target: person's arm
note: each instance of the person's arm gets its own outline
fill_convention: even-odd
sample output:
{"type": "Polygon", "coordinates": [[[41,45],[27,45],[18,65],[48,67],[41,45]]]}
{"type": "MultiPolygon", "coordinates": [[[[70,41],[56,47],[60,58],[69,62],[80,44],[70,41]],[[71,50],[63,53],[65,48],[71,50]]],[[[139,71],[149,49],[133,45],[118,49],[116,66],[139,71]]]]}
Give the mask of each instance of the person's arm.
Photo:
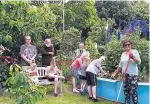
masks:
{"type": "Polygon", "coordinates": [[[21,54],[21,56],[23,59],[24,60],[30,64],[32,63],[32,60],[27,59],[25,55],[23,54],[21,54]]]}
{"type": "Polygon", "coordinates": [[[53,44],[51,44],[52,50],[52,52],[49,52],[49,54],[54,55],[54,48],[53,44]]]}
{"type": "Polygon", "coordinates": [[[134,53],[130,53],[129,56],[129,57],[135,61],[135,63],[140,64],[141,62],[140,56],[138,51],[136,50],[134,51],[132,52],[134,53]]]}
{"type": "Polygon", "coordinates": [[[105,75],[107,75],[107,73],[103,70],[101,66],[99,68],[101,72],[105,75]]]}
{"type": "Polygon", "coordinates": [[[37,51],[35,45],[34,47],[35,53],[33,57],[32,56],[31,61],[35,60],[36,54],[37,56],[37,51]]]}
{"type": "Polygon", "coordinates": [[[42,48],[39,48],[42,54],[47,55],[50,53],[48,52],[44,49],[44,46],[40,47],[42,48]]]}
{"type": "Polygon", "coordinates": [[[56,78],[65,79],[65,77],[64,76],[56,75],[49,73],[49,76],[48,77],[52,78],[56,78]]]}

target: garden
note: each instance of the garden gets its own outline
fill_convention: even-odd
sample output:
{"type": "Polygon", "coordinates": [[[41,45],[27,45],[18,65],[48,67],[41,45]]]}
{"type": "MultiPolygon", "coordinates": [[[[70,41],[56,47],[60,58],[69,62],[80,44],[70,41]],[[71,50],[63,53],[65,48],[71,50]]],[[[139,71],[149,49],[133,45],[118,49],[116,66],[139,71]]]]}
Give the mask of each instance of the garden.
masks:
{"type": "MultiPolygon", "coordinates": [[[[0,3],[0,72],[0,104],[60,104],[58,103],[67,104],[79,104],[77,103],[86,104],[92,104],[93,102],[89,101],[87,95],[81,96],[80,94],[72,93],[71,89],[72,87],[71,81],[71,77],[69,74],[69,70],[72,63],[75,55],[74,51],[79,47],[79,42],[85,43],[85,48],[90,54],[90,58],[93,60],[98,58],[101,56],[106,56],[106,60],[104,64],[104,69],[107,73],[107,76],[103,76],[101,75],[97,76],[98,81],[97,94],[100,100],[97,104],[113,104],[114,98],[116,99],[116,95],[106,96],[103,88],[110,86],[103,82],[110,83],[106,81],[108,81],[117,83],[113,87],[117,88],[120,84],[121,76],[123,76],[119,72],[119,76],[114,78],[111,77],[112,73],[117,69],[121,55],[123,51],[122,43],[124,39],[128,39],[132,40],[133,44],[133,49],[135,49],[139,52],[142,64],[138,65],[139,73],[139,93],[141,93],[141,99],[145,98],[144,96],[147,96],[145,101],[149,102],[149,90],[147,87],[150,87],[149,80],[149,10],[149,2],[143,0],[139,1],[138,0],[132,1],[105,1],[89,0],[85,1],[67,0],[41,0],[37,1],[31,0],[1,0],[0,3]],[[66,80],[63,84],[63,92],[58,95],[58,97],[53,97],[53,86],[39,86],[34,83],[28,79],[28,73],[21,73],[22,69],[19,64],[21,55],[19,55],[20,47],[24,42],[24,38],[25,34],[31,36],[32,44],[37,48],[36,63],[38,66],[42,66],[40,47],[43,43],[45,38],[48,37],[50,38],[54,47],[57,67],[62,70],[64,77],[65,75],[66,80]],[[104,83],[101,88],[99,83],[104,83]],[[147,89],[148,93],[144,92],[144,89],[147,89]],[[143,87],[145,84],[146,88],[143,87]]],[[[122,98],[118,101],[124,102],[122,98]]],[[[139,104],[143,104],[142,99],[139,104]]]]}

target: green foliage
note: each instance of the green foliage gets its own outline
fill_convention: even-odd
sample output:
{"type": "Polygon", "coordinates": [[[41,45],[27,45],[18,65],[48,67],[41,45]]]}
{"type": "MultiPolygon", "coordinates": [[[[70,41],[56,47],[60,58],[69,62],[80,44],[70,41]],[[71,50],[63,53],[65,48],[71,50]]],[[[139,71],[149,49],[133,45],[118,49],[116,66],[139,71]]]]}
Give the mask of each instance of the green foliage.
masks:
{"type": "Polygon", "coordinates": [[[63,25],[62,27],[63,22],[63,18],[62,9],[62,5],[60,5],[57,3],[52,3],[54,4],[50,4],[49,6],[53,12],[53,14],[57,15],[56,16],[56,20],[55,25],[58,31],[61,30],[62,30],[63,25]]]}
{"type": "Polygon", "coordinates": [[[120,61],[120,58],[123,51],[122,44],[122,40],[117,40],[116,36],[113,35],[110,42],[107,44],[106,49],[105,55],[107,56],[106,61],[106,69],[110,71],[111,72],[115,70],[117,68],[120,61]]]}
{"type": "Polygon", "coordinates": [[[93,41],[89,39],[87,39],[85,43],[85,48],[88,52],[89,50],[90,56],[90,58],[93,59],[99,58],[99,54],[98,51],[95,46],[95,43],[91,42],[93,41]]]}
{"type": "Polygon", "coordinates": [[[128,20],[131,19],[132,13],[130,10],[130,2],[126,1],[97,1],[95,7],[96,7],[99,18],[107,18],[105,19],[110,18],[114,18],[116,23],[117,25],[119,21],[119,19],[123,20],[127,23],[128,20]]]}
{"type": "Polygon", "coordinates": [[[22,2],[24,1],[19,2],[15,1],[4,1],[6,2],[2,2],[0,12],[0,37],[2,37],[1,41],[5,39],[10,42],[8,43],[10,44],[4,44],[4,42],[1,42],[0,43],[0,44],[3,43],[4,47],[5,45],[9,45],[6,47],[10,48],[11,52],[15,57],[18,56],[18,53],[20,49],[20,47],[23,43],[23,35],[30,35],[32,38],[32,42],[33,44],[37,44],[38,42],[38,40],[42,40],[42,36],[47,35],[51,37],[53,37],[57,30],[56,31],[55,25],[56,21],[56,17],[51,10],[51,9],[47,4],[42,6],[37,7],[29,4],[28,2],[22,2]]]}
{"type": "Polygon", "coordinates": [[[106,63],[106,69],[110,71],[111,72],[115,70],[118,66],[122,52],[123,52],[123,47],[122,43],[123,45],[122,41],[127,38],[131,40],[132,40],[133,44],[133,49],[135,49],[139,52],[141,60],[141,63],[139,67],[141,71],[144,69],[147,71],[148,74],[149,66],[148,67],[149,59],[148,59],[149,45],[148,47],[149,43],[148,41],[144,39],[140,39],[140,36],[136,34],[132,34],[131,36],[127,37],[122,37],[121,40],[117,40],[116,36],[113,36],[111,40],[107,45],[107,48],[105,54],[107,56],[106,63]]]}
{"type": "Polygon", "coordinates": [[[99,45],[105,45],[106,44],[107,30],[108,27],[112,27],[112,25],[116,22],[112,19],[109,19],[107,20],[103,18],[104,19],[99,19],[98,23],[91,27],[91,30],[88,34],[88,38],[92,40],[92,41],[97,43],[99,45]]]}
{"type": "Polygon", "coordinates": [[[98,19],[96,12],[96,10],[94,6],[95,5],[95,1],[79,1],[81,2],[75,1],[69,1],[65,6],[65,23],[67,27],[69,26],[74,27],[80,30],[89,28],[95,24],[96,24],[96,23],[98,19]]]}
{"type": "Polygon", "coordinates": [[[10,91],[11,97],[16,99],[16,104],[34,104],[38,101],[45,97],[46,93],[46,89],[44,87],[36,85],[32,82],[30,80],[28,77],[30,77],[26,74],[28,73],[23,72],[19,72],[19,70],[22,70],[21,67],[16,64],[15,65],[11,65],[10,68],[10,72],[8,73],[12,76],[8,79],[7,78],[6,84],[8,84],[10,88],[8,89],[9,93],[10,91]]]}
{"type": "Polygon", "coordinates": [[[149,8],[149,3],[147,3],[143,0],[137,0],[139,1],[135,1],[132,5],[131,8],[132,14],[133,16],[137,16],[136,15],[140,17],[140,19],[145,20],[149,20],[149,10],[148,12],[149,8]]]}
{"type": "Polygon", "coordinates": [[[62,53],[63,56],[64,54],[64,57],[68,58],[72,57],[74,49],[75,50],[76,50],[79,44],[80,40],[81,34],[77,29],[73,28],[69,29],[71,30],[67,30],[62,34],[63,36],[60,48],[62,53]]]}
{"type": "Polygon", "coordinates": [[[0,76],[0,88],[6,88],[7,86],[5,83],[5,82],[9,77],[10,76],[9,73],[9,69],[8,71],[9,67],[9,66],[5,64],[2,64],[1,62],[0,67],[0,73],[1,71],[0,76]]]}
{"type": "Polygon", "coordinates": [[[147,3],[143,0],[139,0],[135,1],[96,1],[96,5],[95,6],[97,10],[97,15],[98,13],[99,18],[114,18],[117,25],[119,26],[119,19],[121,19],[124,27],[125,26],[126,26],[129,20],[133,19],[136,16],[140,16],[140,18],[144,20],[144,19],[148,20],[149,16],[149,4],[147,3]]]}
{"type": "Polygon", "coordinates": [[[144,66],[142,70],[141,72],[140,70],[139,77],[139,81],[148,81],[148,77],[149,77],[147,73],[146,67],[144,66]]]}

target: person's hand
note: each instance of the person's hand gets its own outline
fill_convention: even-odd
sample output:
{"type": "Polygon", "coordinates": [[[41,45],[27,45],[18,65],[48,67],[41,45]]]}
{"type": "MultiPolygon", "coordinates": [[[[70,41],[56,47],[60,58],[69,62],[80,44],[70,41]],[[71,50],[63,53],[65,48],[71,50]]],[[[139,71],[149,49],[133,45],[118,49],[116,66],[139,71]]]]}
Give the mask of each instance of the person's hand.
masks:
{"type": "Polygon", "coordinates": [[[49,52],[49,54],[53,55],[53,52],[49,52]]]}
{"type": "Polygon", "coordinates": [[[129,56],[132,60],[133,59],[136,57],[131,53],[130,52],[129,56]]]}
{"type": "Polygon", "coordinates": [[[117,77],[119,72],[116,70],[111,76],[112,78],[117,77]]]}
{"type": "Polygon", "coordinates": [[[116,73],[114,72],[111,76],[113,79],[115,77],[116,73]]]}
{"type": "Polygon", "coordinates": [[[104,76],[107,76],[109,74],[105,73],[104,72],[104,76]]]}
{"type": "Polygon", "coordinates": [[[32,60],[28,60],[27,62],[31,65],[32,64],[32,60]]]}

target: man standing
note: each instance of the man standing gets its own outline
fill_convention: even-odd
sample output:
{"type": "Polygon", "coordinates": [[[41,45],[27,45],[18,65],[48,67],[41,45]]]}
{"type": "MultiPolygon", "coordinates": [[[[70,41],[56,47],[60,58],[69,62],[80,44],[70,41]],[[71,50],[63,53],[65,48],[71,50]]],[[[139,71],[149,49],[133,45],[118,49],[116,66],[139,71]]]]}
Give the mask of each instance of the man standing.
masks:
{"type": "Polygon", "coordinates": [[[82,54],[83,53],[87,51],[84,49],[84,44],[82,43],[79,44],[79,49],[75,50],[76,57],[74,58],[79,58],[82,54]]]}
{"type": "Polygon", "coordinates": [[[42,55],[42,66],[45,67],[50,65],[50,63],[52,60],[54,53],[54,49],[53,44],[52,44],[50,39],[47,38],[47,40],[46,38],[44,44],[41,49],[42,55]]]}
{"type": "Polygon", "coordinates": [[[33,62],[35,62],[35,58],[37,53],[36,48],[35,46],[31,45],[31,37],[29,36],[24,36],[25,42],[25,44],[21,46],[20,52],[21,58],[20,65],[23,66],[31,66],[29,65],[33,62]]]}

